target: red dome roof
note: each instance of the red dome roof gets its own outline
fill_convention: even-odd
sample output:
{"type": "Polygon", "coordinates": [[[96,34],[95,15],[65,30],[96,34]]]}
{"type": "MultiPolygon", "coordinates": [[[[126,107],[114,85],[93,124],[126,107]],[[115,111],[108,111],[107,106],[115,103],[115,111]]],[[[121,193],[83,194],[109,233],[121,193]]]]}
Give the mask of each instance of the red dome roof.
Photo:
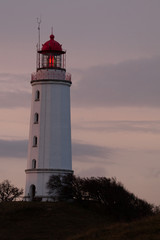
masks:
{"type": "Polygon", "coordinates": [[[52,33],[50,36],[50,40],[43,44],[42,47],[42,51],[62,51],[62,45],[61,45],[56,41],[54,40],[54,36],[52,33]]]}

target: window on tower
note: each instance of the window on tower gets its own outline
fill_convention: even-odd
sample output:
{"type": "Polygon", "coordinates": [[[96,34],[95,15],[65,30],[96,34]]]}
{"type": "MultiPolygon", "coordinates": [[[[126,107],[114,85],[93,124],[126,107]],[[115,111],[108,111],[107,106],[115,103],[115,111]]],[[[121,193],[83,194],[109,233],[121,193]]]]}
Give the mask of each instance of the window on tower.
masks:
{"type": "Polygon", "coordinates": [[[37,124],[39,120],[39,115],[40,114],[36,113],[34,115],[34,124],[37,124]]]}
{"type": "Polygon", "coordinates": [[[40,91],[38,89],[35,93],[35,101],[39,101],[40,99],[40,91]]]}
{"type": "Polygon", "coordinates": [[[36,135],[35,137],[34,135],[33,140],[33,147],[37,147],[38,140],[36,135]]]}
{"type": "Polygon", "coordinates": [[[54,56],[52,55],[50,56],[49,57],[49,67],[54,67],[54,56]]]}
{"type": "Polygon", "coordinates": [[[34,158],[32,161],[32,169],[35,169],[36,167],[36,160],[34,158]]]}
{"type": "Polygon", "coordinates": [[[61,55],[58,55],[54,53],[53,55],[53,53],[51,54],[42,55],[42,66],[40,67],[45,68],[64,68],[64,57],[63,59],[61,55]]]}

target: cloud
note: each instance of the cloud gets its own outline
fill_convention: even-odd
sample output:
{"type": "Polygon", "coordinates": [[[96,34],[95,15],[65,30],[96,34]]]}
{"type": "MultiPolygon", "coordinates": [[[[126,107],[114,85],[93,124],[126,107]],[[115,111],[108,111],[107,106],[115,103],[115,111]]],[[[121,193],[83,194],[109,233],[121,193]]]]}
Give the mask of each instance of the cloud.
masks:
{"type": "Polygon", "coordinates": [[[4,140],[0,139],[0,158],[27,158],[27,147],[28,141],[26,140],[4,140]]]}
{"type": "Polygon", "coordinates": [[[159,134],[160,132],[160,121],[94,121],[90,122],[82,122],[78,125],[74,125],[73,128],[78,129],[90,131],[96,131],[100,132],[101,131],[107,131],[108,133],[113,132],[141,132],[146,133],[159,134]]]}
{"type": "Polygon", "coordinates": [[[24,91],[17,91],[15,92],[10,92],[0,93],[0,108],[12,108],[23,107],[28,108],[29,106],[31,95],[28,93],[24,91]]]}
{"type": "MultiPolygon", "coordinates": [[[[99,159],[107,160],[113,152],[113,149],[105,147],[87,144],[83,143],[79,143],[75,141],[74,141],[72,145],[73,155],[73,159],[76,161],[80,160],[82,162],[90,161],[98,158],[99,159]]],[[[26,140],[6,140],[0,139],[0,158],[27,158],[27,147],[28,141],[26,140]]]]}
{"type": "Polygon", "coordinates": [[[86,168],[81,170],[76,170],[75,173],[76,171],[76,175],[78,175],[82,177],[90,177],[94,176],[95,177],[106,176],[107,174],[107,172],[105,168],[103,167],[99,167],[95,166],[97,167],[86,168]]]}
{"type": "Polygon", "coordinates": [[[72,105],[75,107],[101,107],[99,106],[107,107],[109,106],[114,107],[119,106],[158,107],[160,106],[160,96],[159,92],[160,86],[160,56],[147,59],[129,60],[115,65],[97,66],[84,70],[81,74],[81,81],[80,79],[74,88],[74,78],[73,81],[73,88],[71,89],[72,97],[72,105]]]}
{"type": "Polygon", "coordinates": [[[28,107],[30,106],[31,96],[31,90],[29,82],[30,82],[30,76],[29,78],[28,74],[14,74],[0,73],[0,108],[11,108],[24,107],[28,107]]]}
{"type": "Polygon", "coordinates": [[[79,143],[75,141],[72,145],[73,159],[78,160],[82,162],[91,161],[98,158],[99,159],[105,160],[107,161],[113,152],[114,150],[111,148],[100,146],[88,144],[83,143],[79,143]]]}
{"type": "MultiPolygon", "coordinates": [[[[120,107],[124,106],[153,107],[160,107],[160,96],[159,92],[160,86],[160,56],[147,59],[130,60],[113,65],[97,66],[83,70],[73,69],[73,84],[71,90],[71,103],[73,107],[120,107]]],[[[31,95],[30,78],[29,74],[14,74],[0,73],[0,108],[30,107],[31,95]]]]}

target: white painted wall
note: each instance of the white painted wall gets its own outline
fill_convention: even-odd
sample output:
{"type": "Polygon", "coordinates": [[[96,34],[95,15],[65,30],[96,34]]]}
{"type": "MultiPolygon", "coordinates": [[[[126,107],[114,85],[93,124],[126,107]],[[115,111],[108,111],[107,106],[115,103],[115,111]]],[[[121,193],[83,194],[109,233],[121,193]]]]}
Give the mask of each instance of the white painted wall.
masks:
{"type": "MultiPolygon", "coordinates": [[[[25,195],[27,196],[29,192],[30,185],[33,184],[36,186],[36,196],[46,196],[47,194],[46,183],[52,174],[62,174],[72,171],[72,164],[71,141],[71,130],[70,107],[70,87],[71,83],[65,80],[65,70],[58,70],[63,72],[61,73],[56,70],[49,70],[52,71],[50,79],[42,79],[40,73],[37,74],[38,78],[32,82],[32,103],[31,107],[30,130],[29,138],[28,157],[27,165],[26,184],[26,191],[25,195]],[[39,120],[38,124],[34,124],[34,116],[35,112],[39,114],[39,120]],[[38,141],[37,147],[33,147],[33,137],[37,135],[38,141]],[[35,101],[35,95],[37,90],[41,91],[40,92],[40,97],[39,101],[35,101]],[[36,161],[36,169],[32,169],[32,161],[34,158],[36,161]],[[53,78],[56,73],[57,79],[53,78]]],[[[48,76],[48,71],[43,69],[43,76],[48,76]]]]}

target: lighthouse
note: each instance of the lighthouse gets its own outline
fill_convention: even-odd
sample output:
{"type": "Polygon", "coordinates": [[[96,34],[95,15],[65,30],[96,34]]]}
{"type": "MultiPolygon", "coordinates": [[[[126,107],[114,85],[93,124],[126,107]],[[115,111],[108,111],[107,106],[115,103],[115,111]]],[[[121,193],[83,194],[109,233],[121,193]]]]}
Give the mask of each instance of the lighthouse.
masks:
{"type": "Polygon", "coordinates": [[[50,40],[44,43],[41,48],[37,49],[37,63],[36,72],[31,75],[32,96],[31,105],[30,128],[29,137],[28,152],[27,169],[25,170],[26,174],[26,179],[25,198],[27,201],[31,201],[35,198],[44,201],[49,201],[51,200],[46,184],[52,175],[64,175],[72,173],[71,133],[70,104],[70,99],[71,75],[66,72],[66,51],[62,49],[62,45],[57,42],[53,34],[50,35],[50,40]]]}

